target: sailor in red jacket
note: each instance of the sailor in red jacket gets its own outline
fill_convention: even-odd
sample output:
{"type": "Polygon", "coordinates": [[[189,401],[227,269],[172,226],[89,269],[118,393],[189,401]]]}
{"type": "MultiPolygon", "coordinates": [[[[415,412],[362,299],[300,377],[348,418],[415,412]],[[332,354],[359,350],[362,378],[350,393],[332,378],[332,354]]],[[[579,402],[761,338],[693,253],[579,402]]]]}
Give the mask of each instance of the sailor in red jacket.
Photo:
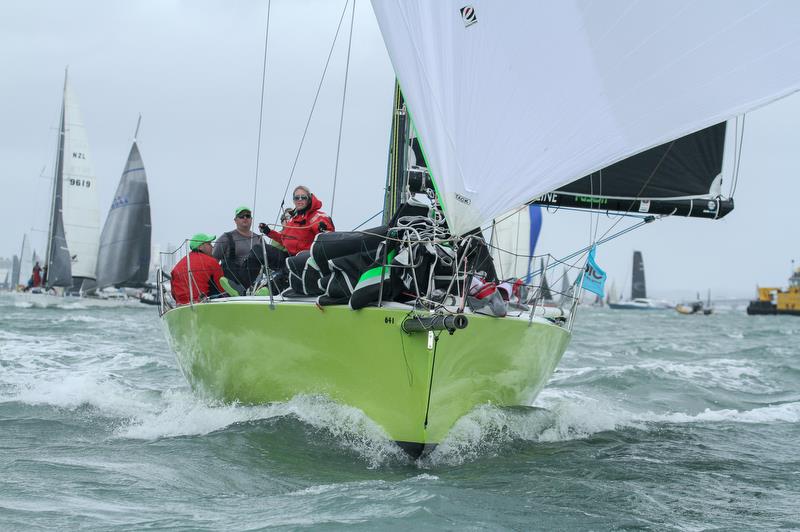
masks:
{"type": "MultiPolygon", "coordinates": [[[[263,223],[259,224],[259,228],[264,234],[284,247],[286,251],[282,258],[295,255],[302,251],[310,249],[316,235],[322,232],[335,231],[334,225],[330,217],[321,210],[322,202],[304,186],[299,186],[294,189],[293,196],[294,209],[287,212],[289,218],[283,222],[283,231],[267,230],[267,225],[263,223]]],[[[276,251],[279,249],[268,245],[276,251]]]]}
{"type": "Polygon", "coordinates": [[[212,255],[212,243],[215,239],[215,236],[197,233],[190,240],[190,253],[176,264],[171,273],[171,288],[174,299],[180,305],[190,303],[189,274],[191,268],[191,302],[199,302],[203,299],[224,292],[219,281],[223,274],[222,268],[217,260],[212,255]]]}

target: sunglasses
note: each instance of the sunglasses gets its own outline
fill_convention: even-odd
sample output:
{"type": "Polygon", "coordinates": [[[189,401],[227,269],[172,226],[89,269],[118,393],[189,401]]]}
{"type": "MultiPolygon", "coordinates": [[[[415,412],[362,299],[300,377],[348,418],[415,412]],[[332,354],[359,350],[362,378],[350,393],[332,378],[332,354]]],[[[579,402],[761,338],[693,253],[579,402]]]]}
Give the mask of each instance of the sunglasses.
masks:
{"type": "Polygon", "coordinates": [[[237,215],[237,218],[242,219],[248,219],[252,218],[252,215],[248,213],[249,214],[243,214],[237,215]]]}
{"type": "Polygon", "coordinates": [[[293,198],[294,201],[307,200],[309,199],[309,196],[305,195],[297,195],[293,196],[293,198]]]}

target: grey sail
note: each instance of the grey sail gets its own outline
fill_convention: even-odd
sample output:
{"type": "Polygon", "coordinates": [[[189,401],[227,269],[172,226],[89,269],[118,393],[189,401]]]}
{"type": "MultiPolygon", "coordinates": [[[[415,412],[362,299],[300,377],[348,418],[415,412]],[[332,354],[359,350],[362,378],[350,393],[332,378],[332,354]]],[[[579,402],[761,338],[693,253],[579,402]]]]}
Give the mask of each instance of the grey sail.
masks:
{"type": "Polygon", "coordinates": [[[646,298],[646,289],[643,260],[642,255],[640,251],[634,251],[633,257],[632,280],[632,284],[631,299],[646,298]]]}
{"type": "Polygon", "coordinates": [[[566,267],[563,270],[561,281],[561,285],[559,303],[562,304],[572,299],[573,295],[573,290],[571,285],[566,267]]]}
{"type": "Polygon", "coordinates": [[[13,257],[12,262],[11,284],[9,288],[14,289],[19,285],[20,275],[20,260],[16,253],[13,257]]]}
{"type": "Polygon", "coordinates": [[[546,276],[545,264],[543,259],[541,259],[540,266],[541,279],[540,288],[540,292],[541,298],[545,301],[553,301],[553,297],[546,276]]]}
{"type": "Polygon", "coordinates": [[[56,169],[53,185],[53,195],[51,205],[48,245],[46,255],[46,288],[55,287],[72,287],[71,256],[69,252],[65,235],[63,217],[63,177],[65,130],[65,111],[63,105],[60,122],[56,169]]]}
{"type": "Polygon", "coordinates": [[[144,165],[136,141],[134,140],[112,204],[102,231],[96,270],[98,289],[109,286],[126,287],[141,287],[147,283],[151,249],[151,221],[148,189],[144,165]]]}

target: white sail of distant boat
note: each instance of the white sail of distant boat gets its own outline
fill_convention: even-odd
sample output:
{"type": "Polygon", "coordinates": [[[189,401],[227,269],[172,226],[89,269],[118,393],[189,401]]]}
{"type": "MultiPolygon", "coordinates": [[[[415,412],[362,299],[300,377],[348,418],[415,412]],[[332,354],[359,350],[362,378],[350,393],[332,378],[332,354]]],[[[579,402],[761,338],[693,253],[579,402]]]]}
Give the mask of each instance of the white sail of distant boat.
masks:
{"type": "Polygon", "coordinates": [[[15,254],[12,258],[12,265],[10,285],[10,290],[16,290],[20,280],[20,273],[21,269],[19,257],[15,254]]]}
{"type": "Polygon", "coordinates": [[[19,258],[20,264],[20,271],[18,283],[25,285],[31,277],[32,269],[32,258],[30,246],[26,233],[23,236],[19,258]]]}
{"type": "Polygon", "coordinates": [[[618,295],[615,282],[613,281],[612,281],[606,297],[606,303],[609,304],[612,302],[616,302],[618,299],[618,295]]]}
{"type": "Polygon", "coordinates": [[[97,181],[92,165],[85,128],[75,96],[70,88],[68,76],[65,72],[63,98],[51,208],[46,261],[48,267],[47,286],[84,288],[94,283],[99,241],[99,206],[97,194],[97,181]]]}
{"type": "Polygon", "coordinates": [[[535,266],[533,256],[541,229],[542,223],[541,207],[537,205],[527,205],[522,208],[500,216],[492,224],[491,252],[498,275],[503,279],[516,278],[529,282],[535,270],[535,266]]]}
{"type": "Polygon", "coordinates": [[[97,264],[97,287],[101,288],[109,286],[126,287],[142,287],[147,283],[150,263],[151,227],[149,195],[145,170],[136,139],[139,127],[137,123],[137,128],[127,161],[125,166],[102,232],[97,264]]]}

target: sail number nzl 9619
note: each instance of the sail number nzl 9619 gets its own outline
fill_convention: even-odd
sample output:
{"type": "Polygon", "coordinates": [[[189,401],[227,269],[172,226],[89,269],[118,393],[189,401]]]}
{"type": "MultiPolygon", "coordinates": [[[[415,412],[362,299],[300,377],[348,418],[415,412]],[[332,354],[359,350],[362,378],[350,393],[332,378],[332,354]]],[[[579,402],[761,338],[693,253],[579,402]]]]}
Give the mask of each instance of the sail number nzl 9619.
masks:
{"type": "Polygon", "coordinates": [[[87,179],[74,178],[70,178],[69,181],[70,186],[73,186],[89,188],[91,187],[91,180],[87,179]]]}

